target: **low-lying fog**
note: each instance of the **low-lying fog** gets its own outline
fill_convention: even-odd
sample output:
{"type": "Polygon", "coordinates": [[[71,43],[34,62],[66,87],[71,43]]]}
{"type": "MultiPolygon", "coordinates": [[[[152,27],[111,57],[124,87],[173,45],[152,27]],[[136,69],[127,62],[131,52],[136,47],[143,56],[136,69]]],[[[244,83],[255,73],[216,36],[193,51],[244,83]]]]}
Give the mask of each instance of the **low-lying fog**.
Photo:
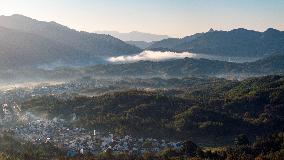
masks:
{"type": "Polygon", "coordinates": [[[98,64],[117,63],[130,63],[140,61],[155,61],[155,62],[174,59],[183,59],[187,57],[188,58],[200,59],[200,58],[212,60],[217,60],[222,61],[233,62],[237,63],[252,62],[261,59],[260,57],[256,58],[248,57],[231,57],[221,56],[202,54],[198,53],[182,52],[181,53],[166,51],[151,51],[147,50],[140,53],[133,55],[125,55],[114,57],[101,57],[97,59],[100,59],[96,62],[83,63],[79,65],[80,64],[69,64],[63,63],[60,61],[52,62],[54,63],[45,64],[38,66],[37,67],[37,68],[45,70],[53,70],[61,67],[72,68],[80,68],[89,66],[93,66],[98,64]]]}
{"type": "Polygon", "coordinates": [[[22,82],[22,83],[20,82],[16,83],[18,82],[12,83],[13,82],[9,83],[0,83],[0,90],[1,92],[17,88],[33,88],[39,86],[43,84],[52,85],[56,85],[66,83],[63,81],[43,81],[39,82],[22,82]]]}
{"type": "Polygon", "coordinates": [[[248,62],[252,62],[257,60],[261,58],[240,57],[235,57],[217,56],[211,55],[201,54],[186,52],[179,53],[175,52],[165,51],[167,52],[155,51],[150,51],[148,50],[141,53],[134,55],[129,55],[114,57],[107,58],[107,61],[113,63],[127,63],[141,61],[160,61],[172,59],[182,59],[187,57],[190,58],[200,59],[201,58],[212,60],[216,60],[232,62],[241,63],[248,62]]]}
{"type": "MultiPolygon", "coordinates": [[[[232,62],[241,63],[248,62],[252,62],[257,60],[261,58],[257,57],[259,58],[239,57],[232,57],[218,56],[210,55],[185,52],[180,53],[167,51],[168,52],[154,51],[145,51],[138,54],[132,55],[127,55],[115,57],[112,57],[104,58],[105,63],[128,63],[140,61],[160,61],[174,59],[182,59],[187,57],[190,58],[198,59],[202,58],[211,60],[215,60],[232,62]]],[[[30,79],[22,75],[19,71],[14,71],[12,70],[7,73],[5,71],[4,74],[7,77],[16,77],[16,78],[8,80],[1,77],[0,78],[0,91],[7,90],[14,88],[35,86],[41,83],[50,83],[54,84],[54,82],[51,82],[47,79],[41,77],[39,78],[35,77],[31,77],[30,79]]],[[[54,64],[50,64],[49,68],[42,68],[40,69],[46,70],[50,70],[50,73],[51,72],[58,67],[59,67],[58,64],[52,63],[54,64]]],[[[81,68],[86,66],[73,66],[71,67],[70,65],[65,67],[70,68],[81,68]]],[[[66,81],[67,79],[57,79],[55,80],[51,79],[51,81],[61,81],[58,83],[62,83],[62,81],[66,81]]],[[[79,78],[75,76],[68,79],[69,80],[75,79],[79,78]]],[[[29,72],[34,72],[34,69],[29,72]]]]}

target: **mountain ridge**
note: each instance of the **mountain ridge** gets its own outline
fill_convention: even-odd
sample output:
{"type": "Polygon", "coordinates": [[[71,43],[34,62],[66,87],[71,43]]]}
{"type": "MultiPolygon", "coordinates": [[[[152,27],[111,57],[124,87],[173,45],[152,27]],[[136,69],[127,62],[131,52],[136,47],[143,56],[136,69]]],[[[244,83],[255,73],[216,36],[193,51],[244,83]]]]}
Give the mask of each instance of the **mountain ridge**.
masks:
{"type": "Polygon", "coordinates": [[[31,66],[35,67],[43,64],[47,64],[51,62],[60,61],[64,64],[70,63],[76,65],[88,64],[92,62],[99,61],[99,58],[91,59],[89,54],[66,45],[51,40],[37,35],[36,34],[28,33],[7,28],[0,26],[0,49],[1,47],[0,54],[0,66],[9,68],[26,67],[31,67],[31,66]]]}
{"type": "Polygon", "coordinates": [[[265,32],[260,32],[252,30],[248,30],[243,28],[239,28],[228,31],[212,31],[203,33],[199,33],[189,36],[182,38],[171,38],[156,42],[154,44],[147,48],[148,50],[161,51],[166,51],[166,50],[178,52],[187,52],[207,54],[211,55],[228,56],[261,57],[278,53],[284,54],[284,32],[275,29],[269,28],[265,32]]]}
{"type": "Polygon", "coordinates": [[[124,41],[127,43],[131,45],[133,45],[142,49],[145,49],[152,45],[154,42],[150,42],[140,41],[124,41]]]}
{"type": "Polygon", "coordinates": [[[127,44],[120,40],[109,35],[105,35],[85,32],[83,31],[77,31],[68,27],[52,21],[50,22],[40,21],[21,15],[16,14],[11,16],[0,16],[0,26],[12,29],[30,33],[36,34],[41,36],[63,44],[71,46],[76,49],[81,50],[90,54],[98,56],[109,56],[127,54],[134,54],[142,51],[140,49],[134,46],[127,44]]]}
{"type": "Polygon", "coordinates": [[[116,31],[95,31],[96,33],[107,34],[111,35],[124,41],[141,41],[148,42],[159,41],[163,39],[170,38],[169,36],[165,35],[161,35],[149,33],[142,32],[136,31],[132,31],[127,33],[123,33],[116,31]]]}

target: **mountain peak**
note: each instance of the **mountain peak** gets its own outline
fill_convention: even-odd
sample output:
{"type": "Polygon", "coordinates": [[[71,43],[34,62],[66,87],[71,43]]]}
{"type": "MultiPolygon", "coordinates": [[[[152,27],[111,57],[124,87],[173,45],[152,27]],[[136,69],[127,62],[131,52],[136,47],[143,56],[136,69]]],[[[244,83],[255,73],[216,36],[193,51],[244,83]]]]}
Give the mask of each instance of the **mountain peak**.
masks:
{"type": "Polygon", "coordinates": [[[281,32],[278,30],[273,28],[269,28],[264,32],[281,32]]]}
{"type": "Polygon", "coordinates": [[[214,32],[215,30],[213,28],[209,28],[211,29],[207,32],[214,32]]]}
{"type": "Polygon", "coordinates": [[[15,18],[22,19],[27,19],[32,20],[32,18],[19,14],[14,14],[10,16],[4,16],[7,17],[15,18]]]}
{"type": "Polygon", "coordinates": [[[19,14],[14,14],[10,16],[13,17],[24,17],[28,18],[29,17],[19,14]]]}
{"type": "Polygon", "coordinates": [[[242,28],[239,28],[231,30],[233,32],[241,32],[250,31],[248,29],[242,28]]]}

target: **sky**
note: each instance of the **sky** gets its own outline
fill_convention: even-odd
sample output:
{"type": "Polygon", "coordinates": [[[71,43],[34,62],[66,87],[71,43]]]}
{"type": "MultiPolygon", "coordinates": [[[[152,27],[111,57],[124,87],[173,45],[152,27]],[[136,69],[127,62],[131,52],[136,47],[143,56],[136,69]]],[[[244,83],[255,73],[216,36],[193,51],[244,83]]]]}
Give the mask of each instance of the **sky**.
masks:
{"type": "Polygon", "coordinates": [[[244,28],[263,31],[269,28],[275,28],[280,30],[284,30],[284,0],[0,0],[0,15],[5,15],[20,14],[40,20],[47,21],[55,21],[59,23],[75,29],[91,32],[96,31],[116,31],[123,32],[138,31],[150,33],[168,35],[174,37],[182,37],[196,33],[205,32],[212,28],[216,30],[230,30],[236,28],[244,28]]]}

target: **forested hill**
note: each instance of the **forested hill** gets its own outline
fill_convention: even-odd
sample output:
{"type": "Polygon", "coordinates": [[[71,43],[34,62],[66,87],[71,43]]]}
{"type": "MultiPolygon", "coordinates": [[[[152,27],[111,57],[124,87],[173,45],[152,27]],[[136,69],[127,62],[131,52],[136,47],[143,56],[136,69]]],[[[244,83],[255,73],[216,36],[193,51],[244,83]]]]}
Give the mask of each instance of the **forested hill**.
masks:
{"type": "Polygon", "coordinates": [[[258,135],[267,134],[279,131],[283,131],[284,117],[284,77],[280,76],[268,76],[259,78],[251,78],[240,82],[214,79],[208,81],[208,83],[182,83],[183,87],[175,89],[175,93],[171,90],[129,90],[110,93],[95,97],[78,97],[68,100],[62,100],[52,96],[46,96],[30,100],[22,104],[23,109],[39,115],[46,115],[50,118],[59,117],[68,119],[75,113],[77,117],[77,121],[69,122],[73,125],[88,128],[95,128],[107,132],[109,131],[118,135],[123,135],[128,134],[136,136],[172,139],[191,139],[200,144],[205,143],[209,145],[227,144],[232,143],[234,137],[239,134],[244,133],[251,137],[258,135]]]}
{"type": "Polygon", "coordinates": [[[212,55],[230,56],[243,57],[261,57],[265,55],[269,55],[277,53],[281,53],[284,54],[284,32],[271,28],[270,28],[263,32],[259,32],[240,28],[229,31],[217,31],[211,30],[205,33],[200,33],[190,36],[179,39],[172,38],[159,41],[147,48],[153,50],[168,50],[172,51],[181,52],[185,51],[195,53],[200,53],[212,55]]]}
{"type": "Polygon", "coordinates": [[[226,75],[243,74],[252,76],[253,75],[264,75],[279,74],[283,74],[284,70],[284,55],[275,55],[255,62],[245,63],[236,63],[220,61],[203,59],[194,59],[188,58],[176,60],[171,60],[158,62],[142,61],[133,63],[119,64],[115,64],[99,65],[82,69],[87,73],[93,73],[94,75],[125,76],[189,76],[193,75],[198,76],[211,76],[226,75]]]}

